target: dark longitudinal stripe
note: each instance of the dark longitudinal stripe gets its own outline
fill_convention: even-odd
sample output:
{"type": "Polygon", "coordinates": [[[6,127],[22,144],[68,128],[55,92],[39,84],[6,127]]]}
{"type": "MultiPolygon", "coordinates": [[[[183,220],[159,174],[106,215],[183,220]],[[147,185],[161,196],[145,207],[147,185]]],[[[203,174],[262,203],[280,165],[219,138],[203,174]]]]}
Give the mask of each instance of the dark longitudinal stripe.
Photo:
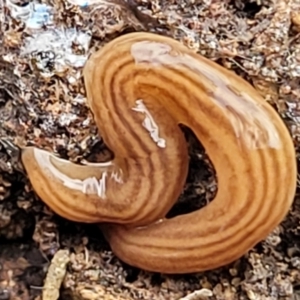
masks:
{"type": "MultiPolygon", "coordinates": [[[[125,99],[120,99],[119,103],[115,103],[118,98],[115,94],[115,89],[120,85],[117,83],[115,83],[116,73],[112,72],[112,77],[106,77],[106,82],[102,82],[102,92],[103,98],[101,99],[106,108],[111,112],[111,118],[110,122],[114,125],[114,128],[118,129],[123,128],[123,130],[129,131],[132,137],[136,140],[138,136],[136,134],[128,124],[127,120],[124,116],[124,111],[123,102],[125,102],[125,99]],[[110,83],[107,87],[107,80],[110,83]],[[123,112],[119,111],[123,109],[123,112]]],[[[128,195],[128,197],[134,197],[138,190],[146,187],[139,185],[137,180],[133,191],[134,194],[128,195]]],[[[127,210],[124,214],[126,213],[127,215],[132,217],[132,212],[129,211],[132,209],[134,213],[137,209],[134,205],[130,205],[127,210]]],[[[139,163],[140,171],[138,172],[143,172],[149,165],[149,164],[140,165],[139,163]]],[[[121,144],[123,145],[125,144],[129,150],[128,144],[132,140],[131,136],[131,139],[124,141],[124,138],[121,144]]],[[[95,83],[97,86],[97,74],[93,74],[96,81],[95,83]]],[[[122,136],[119,131],[120,141],[122,136]]],[[[150,162],[150,168],[153,169],[153,167],[150,162]]],[[[143,179],[149,181],[148,177],[143,179]]],[[[103,105],[100,103],[97,105],[103,105]]],[[[141,201],[141,205],[142,203],[145,201],[141,201]]]]}
{"type": "MultiPolygon", "coordinates": [[[[131,65],[131,61],[126,61],[123,65],[118,65],[117,72],[112,78],[110,84],[111,100],[111,104],[114,110],[118,116],[122,116],[123,129],[130,133],[130,139],[125,142],[132,145],[127,149],[133,149],[133,151],[136,151],[136,156],[138,159],[142,150],[145,156],[150,154],[149,148],[142,138],[144,135],[137,135],[137,128],[132,127],[132,115],[123,112],[127,112],[128,106],[126,102],[126,99],[121,96],[126,95],[126,91],[124,90],[129,79],[126,75],[127,67],[131,65]],[[134,144],[129,142],[134,140],[134,144]]],[[[150,178],[144,177],[135,193],[137,195],[141,194],[142,189],[145,194],[150,196],[151,190],[156,188],[155,173],[155,167],[151,159],[147,160],[149,161],[144,161],[144,165],[140,165],[143,173],[147,166],[149,168],[149,172],[154,176],[150,176],[150,178]],[[148,185],[148,189],[145,193],[145,185],[148,185]]],[[[130,217],[134,219],[142,213],[150,199],[141,199],[137,201],[133,211],[130,213],[130,217]]],[[[141,125],[142,130],[146,130],[141,125]]],[[[131,157],[134,154],[130,153],[131,157]]],[[[160,160],[160,164],[162,163],[160,160]]],[[[146,211],[150,211],[146,209],[146,211]]]]}
{"type": "MultiPolygon", "coordinates": [[[[130,113],[128,118],[124,118],[124,111],[126,111],[126,105],[122,105],[123,103],[126,104],[125,99],[122,99],[122,95],[125,95],[126,91],[124,91],[124,87],[127,87],[126,83],[133,77],[129,76],[124,76],[123,73],[127,74],[126,72],[128,68],[132,70],[132,62],[125,60],[122,65],[118,65],[116,69],[116,74],[112,78],[110,86],[111,100],[113,108],[116,112],[116,116],[121,116],[123,127],[128,131],[129,131],[132,136],[134,141],[138,142],[139,146],[144,145],[144,140],[139,137],[143,135],[136,135],[136,128],[132,128],[130,120],[130,113]],[[121,77],[121,82],[119,79],[116,83],[116,78],[121,77]]],[[[159,156],[160,160],[158,165],[162,167],[164,163],[165,165],[167,155],[162,155],[161,157],[159,156]]],[[[151,179],[152,190],[156,191],[156,181],[154,175],[151,179]]],[[[140,201],[141,207],[144,206],[143,203],[146,203],[146,205],[151,206],[150,198],[148,201],[140,201]]],[[[165,191],[162,187],[160,195],[162,197],[165,191]]],[[[149,150],[144,148],[145,153],[149,152],[149,150]]],[[[129,74],[134,76],[134,73],[128,72],[129,74]]],[[[153,163],[151,162],[151,169],[153,169],[153,163]]],[[[133,84],[129,82],[128,84],[133,84]]],[[[138,213],[138,210],[135,212],[138,213]]]]}

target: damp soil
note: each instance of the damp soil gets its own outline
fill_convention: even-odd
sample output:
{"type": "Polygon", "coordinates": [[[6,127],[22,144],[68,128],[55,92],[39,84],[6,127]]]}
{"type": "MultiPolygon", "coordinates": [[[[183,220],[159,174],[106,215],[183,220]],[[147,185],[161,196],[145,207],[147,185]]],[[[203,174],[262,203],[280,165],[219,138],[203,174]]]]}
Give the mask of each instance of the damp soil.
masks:
{"type": "MultiPolygon", "coordinates": [[[[97,225],[80,224],[68,221],[54,214],[35,194],[20,161],[19,146],[32,145],[57,153],[61,157],[77,163],[83,160],[94,161],[104,161],[110,159],[112,154],[103,143],[92,116],[85,102],[85,92],[81,75],[82,65],[75,65],[72,55],[77,55],[75,61],[84,61],[88,55],[115,37],[134,31],[150,31],[177,39],[188,47],[225,67],[234,71],[251,83],[276,110],[288,127],[299,158],[300,74],[299,64],[300,50],[300,2],[285,0],[228,0],[224,1],[202,0],[160,0],[142,0],[88,1],[83,5],[75,1],[46,0],[38,3],[45,5],[42,12],[44,21],[43,25],[24,13],[31,2],[17,0],[0,2],[0,228],[0,300],[40,300],[45,289],[49,292],[47,300],[57,299],[58,295],[60,300],[117,299],[215,299],[220,300],[251,299],[300,299],[300,203],[298,190],[292,207],[287,217],[268,237],[237,261],[216,270],[195,274],[171,276],[147,272],[128,266],[114,256],[97,225]],[[47,38],[43,34],[54,29],[56,38],[51,45],[47,45],[47,38]],[[36,22],[34,29],[29,20],[36,22]],[[193,298],[184,298],[193,293],[193,298]],[[70,27],[77,30],[69,32],[70,27]]],[[[190,162],[188,178],[180,199],[169,213],[168,217],[189,212],[202,207],[212,200],[217,190],[217,183],[214,170],[200,143],[187,128],[182,128],[189,146],[190,162]]]]}

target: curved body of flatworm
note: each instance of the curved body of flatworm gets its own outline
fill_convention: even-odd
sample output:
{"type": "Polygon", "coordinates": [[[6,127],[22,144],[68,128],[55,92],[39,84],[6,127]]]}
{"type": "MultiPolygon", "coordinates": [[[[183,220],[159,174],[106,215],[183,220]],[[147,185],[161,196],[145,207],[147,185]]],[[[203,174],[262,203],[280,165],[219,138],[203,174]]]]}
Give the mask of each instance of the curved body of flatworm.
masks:
{"type": "Polygon", "coordinates": [[[80,166],[63,161],[46,152],[32,148],[23,149],[22,158],[32,184],[38,194],[54,211],[68,219],[85,222],[99,222],[103,231],[113,250],[124,262],[147,270],[168,273],[186,273],[212,269],[226,264],[238,258],[260,241],[283,220],[292,203],[296,186],[296,166],[294,146],[286,126],[270,105],[257,93],[253,87],[235,74],[191,51],[175,40],[149,33],[131,33],[115,39],[90,57],[84,69],[84,77],[87,93],[87,100],[104,141],[114,153],[115,159],[107,164],[80,166]],[[218,182],[218,189],[215,199],[202,209],[170,219],[164,219],[165,215],[177,199],[183,188],[187,174],[188,158],[186,142],[177,124],[183,124],[190,128],[202,143],[215,168],[218,182]]]}

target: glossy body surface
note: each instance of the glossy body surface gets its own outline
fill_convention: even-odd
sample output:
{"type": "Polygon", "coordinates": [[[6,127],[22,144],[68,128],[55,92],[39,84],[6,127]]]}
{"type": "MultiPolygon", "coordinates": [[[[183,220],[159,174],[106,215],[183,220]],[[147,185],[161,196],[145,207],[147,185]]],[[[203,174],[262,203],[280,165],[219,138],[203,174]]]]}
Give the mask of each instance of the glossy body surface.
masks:
{"type": "Polygon", "coordinates": [[[88,166],[79,166],[66,162],[36,148],[24,148],[22,159],[32,184],[38,195],[57,213],[69,219],[84,222],[99,222],[103,231],[113,250],[118,257],[129,264],[151,271],[166,273],[188,273],[212,269],[229,263],[240,257],[270,233],[285,217],[292,203],[296,187],[296,163],[294,146],[286,126],[271,106],[256,92],[252,86],[233,73],[191,51],[173,39],[148,33],[131,33],[115,39],[90,57],[84,69],[84,75],[88,104],[92,111],[102,137],[116,157],[111,163],[88,166]],[[183,188],[187,175],[188,157],[186,143],[177,124],[183,124],[193,131],[204,147],[216,171],[218,184],[218,191],[214,200],[205,207],[197,211],[170,219],[163,218],[175,202],[183,188]]]}

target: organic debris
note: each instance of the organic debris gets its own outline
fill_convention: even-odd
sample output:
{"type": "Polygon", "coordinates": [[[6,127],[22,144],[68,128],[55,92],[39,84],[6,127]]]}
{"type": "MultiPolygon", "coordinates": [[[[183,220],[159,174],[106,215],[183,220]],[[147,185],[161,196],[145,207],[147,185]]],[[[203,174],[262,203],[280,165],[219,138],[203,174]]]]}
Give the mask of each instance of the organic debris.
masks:
{"type": "MultiPolygon", "coordinates": [[[[103,143],[87,106],[84,86],[82,80],[82,67],[90,54],[112,39],[126,32],[135,31],[150,31],[177,39],[188,47],[231,70],[248,80],[278,112],[290,130],[299,156],[300,146],[300,0],[116,0],[46,0],[40,1],[0,0],[0,246],[0,299],[11,299],[15,300],[40,299],[43,292],[53,292],[54,298],[61,292],[61,299],[123,299],[164,299],[255,300],[300,299],[300,203],[298,193],[288,217],[272,234],[243,257],[230,265],[213,271],[185,276],[165,276],[142,271],[126,265],[115,257],[96,226],[73,223],[56,216],[34,193],[19,162],[18,146],[32,145],[57,153],[60,157],[76,162],[87,160],[105,161],[112,155],[103,143]],[[63,253],[61,262],[56,256],[63,253]]],[[[169,216],[187,212],[203,206],[213,198],[217,188],[214,172],[203,149],[188,130],[184,129],[190,148],[190,170],[185,190],[169,216]]]]}

